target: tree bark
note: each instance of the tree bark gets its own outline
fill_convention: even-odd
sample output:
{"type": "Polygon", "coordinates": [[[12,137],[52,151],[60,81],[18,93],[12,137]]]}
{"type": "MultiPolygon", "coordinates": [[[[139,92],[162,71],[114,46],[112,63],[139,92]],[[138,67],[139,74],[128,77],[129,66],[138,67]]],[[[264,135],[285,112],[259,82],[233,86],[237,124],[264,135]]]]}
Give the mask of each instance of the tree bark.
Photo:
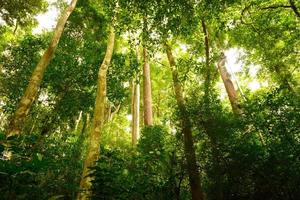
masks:
{"type": "Polygon", "coordinates": [[[93,178],[89,176],[90,170],[91,167],[95,166],[96,162],[99,157],[99,148],[100,142],[101,130],[104,124],[105,118],[106,89],[107,88],[106,79],[107,71],[112,57],[114,46],[115,34],[112,26],[109,35],[107,48],[105,56],[98,73],[97,88],[97,93],[94,112],[93,124],[93,128],[90,136],[89,141],[86,159],[85,159],[83,171],[80,184],[80,191],[77,196],[77,200],[85,200],[90,198],[91,193],[91,189],[92,183],[93,178]]]}
{"type": "Polygon", "coordinates": [[[226,58],[226,57],[223,52],[222,55],[222,56],[219,62],[218,63],[218,68],[224,85],[230,102],[231,104],[232,109],[235,114],[241,114],[241,112],[239,104],[239,100],[238,95],[235,89],[229,73],[228,72],[225,66],[226,58]]]}
{"type": "Polygon", "coordinates": [[[151,85],[151,75],[147,49],[144,46],[143,51],[144,62],[143,69],[143,95],[144,113],[144,125],[148,126],[153,124],[152,102],[151,85]]]}
{"type": "Polygon", "coordinates": [[[69,17],[75,8],[77,0],[73,0],[63,13],[57,23],[52,40],[40,60],[33,72],[25,92],[20,101],[14,116],[11,121],[7,135],[8,137],[13,135],[17,135],[21,133],[23,125],[27,115],[28,114],[33,103],[37,97],[40,86],[46,69],[53,55],[61,37],[63,31],[66,23],[69,17]]]}
{"type": "Polygon", "coordinates": [[[170,66],[172,71],[173,83],[175,94],[176,99],[180,114],[181,125],[184,142],[184,149],[187,165],[187,169],[189,178],[189,182],[191,190],[193,200],[203,200],[204,197],[200,181],[200,177],[199,170],[197,165],[196,160],[194,145],[192,134],[192,127],[190,118],[186,109],[185,102],[182,91],[182,87],[179,80],[178,75],[176,68],[176,64],[170,48],[166,43],[166,50],[170,66]]]}
{"type": "Polygon", "coordinates": [[[139,124],[140,106],[140,87],[139,83],[138,76],[137,76],[136,80],[133,81],[133,85],[132,104],[132,145],[136,145],[139,137],[139,124]]]}

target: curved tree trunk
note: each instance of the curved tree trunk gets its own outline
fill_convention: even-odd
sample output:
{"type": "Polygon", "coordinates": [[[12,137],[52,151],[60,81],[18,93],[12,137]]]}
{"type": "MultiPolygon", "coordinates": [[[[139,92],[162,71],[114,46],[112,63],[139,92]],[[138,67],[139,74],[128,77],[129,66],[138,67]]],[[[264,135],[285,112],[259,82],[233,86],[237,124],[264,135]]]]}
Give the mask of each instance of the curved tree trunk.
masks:
{"type": "Polygon", "coordinates": [[[200,181],[200,177],[199,170],[197,165],[196,160],[194,145],[192,134],[192,126],[191,121],[186,109],[183,95],[182,91],[182,87],[179,81],[178,74],[176,69],[176,65],[175,60],[172,54],[171,49],[167,44],[166,49],[169,62],[172,71],[173,83],[175,94],[176,99],[180,114],[181,125],[184,141],[184,147],[185,155],[187,163],[187,169],[189,178],[189,182],[191,190],[193,200],[203,200],[204,197],[200,181]]]}
{"type": "Polygon", "coordinates": [[[77,200],[84,200],[89,199],[91,194],[91,190],[92,182],[93,178],[89,176],[90,170],[91,167],[95,166],[97,160],[99,156],[99,149],[101,132],[105,119],[105,114],[106,92],[107,85],[106,82],[106,78],[108,67],[110,63],[112,57],[114,46],[115,34],[113,28],[111,28],[108,40],[107,50],[103,61],[101,65],[98,73],[97,88],[97,93],[94,112],[93,124],[93,128],[90,136],[89,141],[86,159],[85,159],[83,171],[80,184],[80,192],[78,193],[77,200]]]}
{"type": "Polygon", "coordinates": [[[229,73],[228,72],[225,66],[226,58],[223,52],[222,55],[222,56],[219,62],[218,63],[218,68],[222,79],[228,96],[230,102],[232,107],[233,112],[236,114],[241,114],[241,111],[239,105],[239,100],[238,95],[235,89],[229,73]]]}
{"type": "Polygon", "coordinates": [[[144,46],[143,51],[144,62],[143,69],[143,97],[144,115],[144,125],[148,126],[153,124],[152,102],[151,79],[151,74],[149,62],[148,53],[146,48],[144,46]]]}
{"type": "Polygon", "coordinates": [[[46,69],[53,55],[61,37],[63,31],[66,23],[69,17],[75,8],[77,0],[73,0],[63,13],[57,23],[52,40],[43,55],[33,72],[25,92],[20,101],[14,116],[11,120],[7,136],[17,135],[21,133],[24,122],[29,111],[33,103],[37,97],[40,86],[46,69]]]}

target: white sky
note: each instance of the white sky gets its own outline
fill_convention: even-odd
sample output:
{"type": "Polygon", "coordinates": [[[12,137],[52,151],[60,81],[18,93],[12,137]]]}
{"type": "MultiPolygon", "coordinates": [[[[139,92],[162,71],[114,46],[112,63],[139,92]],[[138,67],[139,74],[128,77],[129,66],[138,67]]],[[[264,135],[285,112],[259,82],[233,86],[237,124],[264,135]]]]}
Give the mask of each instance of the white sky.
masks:
{"type": "MultiPolygon", "coordinates": [[[[244,64],[244,63],[238,58],[244,54],[244,53],[242,49],[235,48],[231,48],[227,50],[226,49],[225,54],[227,59],[226,62],[226,67],[228,71],[231,75],[234,82],[239,82],[239,80],[235,80],[238,78],[235,75],[235,73],[242,71],[244,64]]],[[[268,82],[266,81],[262,83],[258,81],[256,77],[257,73],[260,68],[260,66],[252,64],[249,67],[249,74],[252,80],[252,81],[247,84],[248,88],[253,92],[261,88],[262,87],[266,87],[268,86],[268,82]]]]}
{"type": "MultiPolygon", "coordinates": [[[[58,16],[60,14],[55,5],[52,5],[58,1],[56,0],[47,0],[49,4],[48,11],[44,13],[37,15],[36,18],[38,20],[38,24],[40,24],[33,30],[33,34],[38,34],[42,32],[44,31],[42,30],[49,30],[53,29],[56,25],[58,16]]],[[[70,0],[64,0],[65,2],[69,4],[72,1],[70,0]]]]}
{"type": "Polygon", "coordinates": [[[44,30],[49,30],[54,28],[55,27],[58,15],[59,14],[57,9],[53,6],[50,6],[47,12],[42,14],[40,14],[35,18],[37,19],[39,24],[33,31],[34,34],[38,34],[42,32],[44,30]]]}
{"type": "Polygon", "coordinates": [[[243,51],[241,49],[235,48],[231,48],[225,51],[225,53],[226,59],[227,57],[226,63],[226,67],[229,72],[232,73],[240,72],[242,70],[243,62],[239,60],[239,56],[243,54],[243,51]]]}

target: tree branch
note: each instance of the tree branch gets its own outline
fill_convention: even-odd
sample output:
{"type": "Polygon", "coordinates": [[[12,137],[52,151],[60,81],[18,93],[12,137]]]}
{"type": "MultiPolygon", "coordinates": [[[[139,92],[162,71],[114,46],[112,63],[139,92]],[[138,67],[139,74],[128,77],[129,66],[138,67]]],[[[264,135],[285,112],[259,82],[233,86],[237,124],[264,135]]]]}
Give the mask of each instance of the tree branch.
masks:
{"type": "Polygon", "coordinates": [[[283,8],[292,9],[296,16],[299,17],[300,17],[300,12],[299,12],[297,7],[294,1],[293,0],[289,0],[290,5],[273,5],[261,8],[261,10],[265,10],[274,9],[283,8]]]}
{"type": "Polygon", "coordinates": [[[289,0],[290,5],[292,9],[296,15],[296,16],[300,18],[300,13],[294,1],[293,0],[289,0]]]}
{"type": "Polygon", "coordinates": [[[261,8],[261,10],[275,9],[282,8],[291,8],[291,6],[289,5],[272,5],[270,6],[269,6],[261,8]]]}

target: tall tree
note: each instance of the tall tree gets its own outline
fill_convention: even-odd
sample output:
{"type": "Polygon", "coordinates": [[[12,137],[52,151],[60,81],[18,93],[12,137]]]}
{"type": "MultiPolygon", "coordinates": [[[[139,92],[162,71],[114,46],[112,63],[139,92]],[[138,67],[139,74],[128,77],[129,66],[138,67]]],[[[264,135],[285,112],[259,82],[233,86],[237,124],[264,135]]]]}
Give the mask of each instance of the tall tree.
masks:
{"type": "Polygon", "coordinates": [[[96,99],[94,111],[93,126],[91,134],[89,138],[89,142],[88,146],[87,155],[85,159],[84,166],[81,178],[80,185],[80,191],[77,196],[77,200],[85,200],[89,198],[91,194],[91,190],[92,182],[93,178],[89,176],[88,177],[90,168],[94,166],[99,157],[99,152],[101,131],[105,121],[106,99],[106,92],[107,85],[106,81],[107,71],[110,64],[113,52],[114,47],[115,35],[113,27],[111,27],[108,39],[108,42],[105,56],[101,65],[98,72],[97,89],[96,99]]]}
{"type": "Polygon", "coordinates": [[[181,125],[184,142],[184,149],[186,158],[188,175],[189,177],[189,181],[193,200],[203,200],[204,197],[200,181],[200,177],[199,170],[197,165],[195,153],[194,144],[192,133],[192,126],[190,118],[187,111],[181,85],[179,80],[178,73],[176,69],[176,63],[174,58],[172,54],[171,47],[165,43],[167,55],[172,72],[173,81],[173,85],[176,99],[180,114],[181,125]]]}
{"type": "Polygon", "coordinates": [[[152,100],[151,81],[151,74],[149,60],[147,49],[144,46],[143,53],[144,62],[143,69],[143,96],[144,114],[144,124],[147,125],[152,125],[153,123],[152,104],[152,100]]]}
{"type": "Polygon", "coordinates": [[[144,21],[143,28],[143,62],[144,60],[143,69],[143,98],[144,118],[144,125],[148,126],[153,124],[153,120],[152,103],[152,97],[151,78],[151,71],[149,61],[148,49],[147,48],[146,41],[148,37],[148,25],[147,16],[144,16],[143,23],[144,21]]]}
{"type": "Polygon", "coordinates": [[[33,103],[37,97],[40,86],[44,76],[44,73],[50,61],[53,56],[62,34],[66,23],[69,17],[75,8],[76,6],[77,0],[73,0],[68,7],[67,7],[58,21],[51,41],[47,49],[44,53],[32,74],[25,92],[20,101],[14,116],[11,121],[7,135],[9,136],[16,135],[20,134],[22,130],[23,125],[27,115],[28,114],[33,103]]]}
{"type": "Polygon", "coordinates": [[[240,107],[239,104],[239,100],[237,92],[235,89],[229,73],[228,72],[225,66],[226,58],[225,54],[222,52],[220,60],[218,63],[218,68],[224,85],[230,102],[234,113],[237,114],[241,113],[240,107]]]}

